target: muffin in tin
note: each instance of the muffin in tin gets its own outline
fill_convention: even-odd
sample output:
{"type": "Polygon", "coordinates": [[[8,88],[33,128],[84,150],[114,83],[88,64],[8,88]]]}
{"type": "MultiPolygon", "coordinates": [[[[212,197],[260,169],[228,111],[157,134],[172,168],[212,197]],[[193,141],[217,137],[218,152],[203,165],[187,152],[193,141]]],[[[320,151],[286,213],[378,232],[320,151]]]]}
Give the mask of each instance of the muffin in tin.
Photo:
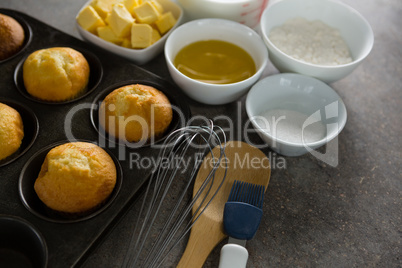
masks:
{"type": "Polygon", "coordinates": [[[104,204],[113,191],[116,184],[117,174],[116,167],[113,160],[109,154],[97,145],[87,142],[70,142],[54,147],[48,152],[42,165],[38,176],[34,184],[34,190],[39,198],[51,211],[67,217],[80,217],[89,214],[104,204]]]}
{"type": "Polygon", "coordinates": [[[25,88],[30,95],[41,100],[53,102],[60,102],[74,99],[84,93],[87,89],[90,73],[90,67],[86,59],[81,52],[69,47],[52,47],[38,50],[30,54],[26,59],[23,65],[23,80],[25,88]]]}
{"type": "Polygon", "coordinates": [[[158,138],[163,135],[168,128],[172,120],[173,115],[171,103],[164,93],[151,86],[140,84],[131,84],[116,89],[107,95],[100,105],[99,114],[99,123],[108,134],[123,141],[134,142],[146,141],[152,138],[158,138]]]}
{"type": "Polygon", "coordinates": [[[20,148],[24,134],[24,129],[23,122],[21,116],[18,111],[11,107],[5,104],[0,103],[0,160],[5,159],[14,153],[20,148]]]}
{"type": "Polygon", "coordinates": [[[4,14],[0,14],[0,61],[5,60],[11,57],[19,52],[22,48],[24,46],[25,36],[24,30],[20,23],[13,18],[4,14]]]}

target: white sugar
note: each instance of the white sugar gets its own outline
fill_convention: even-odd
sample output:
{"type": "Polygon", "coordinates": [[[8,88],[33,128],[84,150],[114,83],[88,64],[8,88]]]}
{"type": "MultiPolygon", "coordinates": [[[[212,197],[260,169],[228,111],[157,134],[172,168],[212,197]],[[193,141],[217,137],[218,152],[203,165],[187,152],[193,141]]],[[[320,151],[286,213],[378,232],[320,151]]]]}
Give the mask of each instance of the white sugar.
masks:
{"type": "Polygon", "coordinates": [[[299,112],[290,110],[276,109],[264,111],[256,121],[260,127],[273,136],[281,140],[292,143],[303,143],[309,143],[318,141],[322,139],[326,136],[326,129],[324,125],[321,121],[316,122],[303,127],[303,125],[309,117],[309,116],[299,112]]]}

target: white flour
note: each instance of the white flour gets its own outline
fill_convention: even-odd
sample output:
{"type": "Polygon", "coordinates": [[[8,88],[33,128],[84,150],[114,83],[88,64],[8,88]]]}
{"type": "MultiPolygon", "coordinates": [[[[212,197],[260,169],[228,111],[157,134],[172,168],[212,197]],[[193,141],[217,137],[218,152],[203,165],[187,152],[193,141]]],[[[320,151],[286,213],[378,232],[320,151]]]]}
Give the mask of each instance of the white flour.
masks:
{"type": "Polygon", "coordinates": [[[273,136],[279,139],[287,142],[296,143],[302,143],[302,137],[304,143],[308,143],[315,142],[320,140],[326,136],[326,129],[324,125],[321,121],[311,124],[307,126],[303,129],[303,125],[309,116],[302,113],[290,110],[276,109],[268,110],[260,114],[260,118],[256,121],[260,126],[265,131],[269,133],[273,136]]]}
{"type": "Polygon", "coordinates": [[[347,44],[343,39],[337,29],[331,27],[319,20],[309,21],[303,18],[295,18],[287,21],[282,25],[272,29],[269,35],[269,38],[274,45],[280,50],[286,54],[294,58],[302,61],[319,65],[329,65],[329,66],[345,64],[352,61],[347,44]]]}

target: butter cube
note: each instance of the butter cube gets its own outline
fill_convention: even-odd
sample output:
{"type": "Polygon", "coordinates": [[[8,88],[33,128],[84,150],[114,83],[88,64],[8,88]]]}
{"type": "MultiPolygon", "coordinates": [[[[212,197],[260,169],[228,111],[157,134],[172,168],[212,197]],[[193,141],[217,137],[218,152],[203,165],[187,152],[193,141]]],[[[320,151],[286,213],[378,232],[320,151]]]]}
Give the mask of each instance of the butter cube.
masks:
{"type": "Polygon", "coordinates": [[[110,21],[111,13],[108,13],[105,18],[104,21],[107,25],[110,25],[110,21]]]}
{"type": "Polygon", "coordinates": [[[171,12],[164,13],[166,14],[161,15],[157,21],[155,21],[155,24],[159,31],[162,35],[168,31],[175,25],[176,21],[176,20],[171,12]]]}
{"type": "Polygon", "coordinates": [[[124,0],[124,2],[123,2],[125,6],[130,13],[133,13],[133,9],[138,6],[140,5],[141,0],[124,0]]]}
{"type": "Polygon", "coordinates": [[[97,0],[92,0],[89,5],[93,7],[94,9],[97,2],[97,0]]]}
{"type": "Polygon", "coordinates": [[[152,28],[150,25],[146,24],[138,24],[134,23],[132,26],[131,31],[131,44],[132,48],[145,48],[151,45],[152,43],[152,28]]]}
{"type": "Polygon", "coordinates": [[[131,43],[131,38],[124,38],[122,43],[121,46],[127,48],[132,48],[131,43]]]}
{"type": "Polygon", "coordinates": [[[141,23],[145,23],[150,24],[156,21],[160,15],[160,14],[154,5],[153,5],[148,1],[149,2],[145,2],[138,6],[133,9],[133,13],[137,20],[141,23]]]}
{"type": "Polygon", "coordinates": [[[111,42],[115,44],[119,45],[123,43],[123,38],[119,38],[110,27],[111,26],[105,26],[103,27],[98,27],[97,30],[98,36],[106,41],[111,42]]]}
{"type": "Polygon", "coordinates": [[[151,41],[152,44],[158,41],[161,37],[161,36],[158,30],[154,28],[152,28],[152,32],[151,41]]]}
{"type": "Polygon", "coordinates": [[[130,34],[130,30],[133,23],[134,23],[134,19],[128,11],[123,4],[119,3],[114,5],[109,19],[109,23],[112,30],[113,30],[117,37],[126,37],[130,34]]]}
{"type": "Polygon", "coordinates": [[[85,7],[85,8],[81,10],[77,17],[77,21],[80,26],[84,29],[90,32],[95,33],[95,32],[98,27],[105,26],[105,23],[92,6],[89,5],[85,7]]]}
{"type": "Polygon", "coordinates": [[[115,3],[115,0],[95,0],[92,5],[99,15],[100,16],[104,19],[106,18],[107,14],[111,12],[113,4],[115,3]]]}
{"type": "Polygon", "coordinates": [[[147,2],[148,2],[153,5],[160,14],[161,14],[165,11],[164,10],[161,4],[156,0],[142,0],[142,3],[147,2]]]}

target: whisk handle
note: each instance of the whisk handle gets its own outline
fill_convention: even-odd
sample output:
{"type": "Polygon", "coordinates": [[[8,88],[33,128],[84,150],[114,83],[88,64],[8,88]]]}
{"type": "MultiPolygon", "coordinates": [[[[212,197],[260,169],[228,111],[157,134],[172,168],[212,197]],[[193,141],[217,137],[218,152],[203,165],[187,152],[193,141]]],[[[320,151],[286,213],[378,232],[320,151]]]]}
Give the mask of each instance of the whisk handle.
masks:
{"type": "Polygon", "coordinates": [[[219,268],[245,268],[247,263],[248,257],[248,253],[247,249],[242,246],[235,244],[227,244],[222,247],[221,252],[219,266],[219,268]]]}

